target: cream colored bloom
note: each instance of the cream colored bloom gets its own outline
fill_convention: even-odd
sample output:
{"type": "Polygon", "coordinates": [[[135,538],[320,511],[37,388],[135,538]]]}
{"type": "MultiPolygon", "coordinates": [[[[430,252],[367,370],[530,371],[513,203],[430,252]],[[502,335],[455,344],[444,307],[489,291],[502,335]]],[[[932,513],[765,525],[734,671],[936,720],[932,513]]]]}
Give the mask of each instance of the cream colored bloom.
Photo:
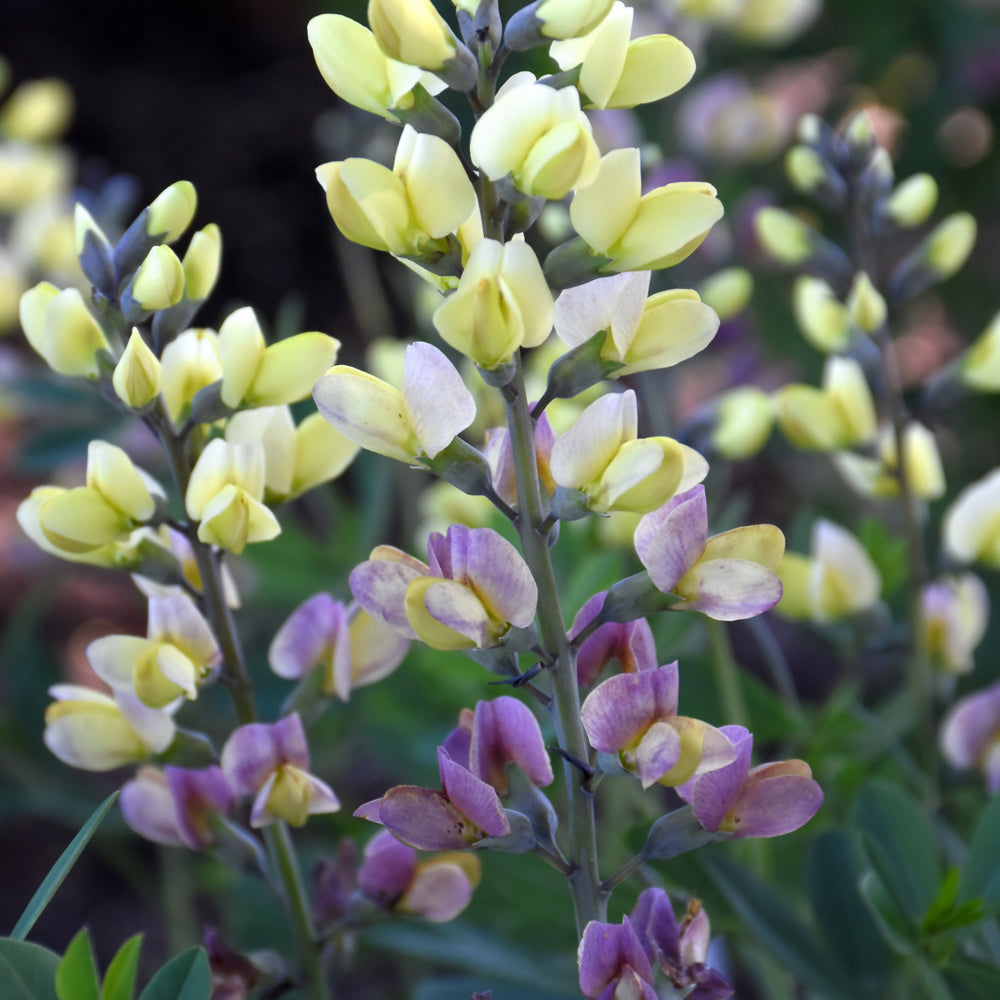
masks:
{"type": "Polygon", "coordinates": [[[451,30],[429,0],[368,0],[368,20],[379,46],[387,56],[398,61],[433,71],[442,68],[456,57],[457,42],[451,30]]]}
{"type": "Polygon", "coordinates": [[[168,412],[175,425],[181,422],[189,405],[201,389],[221,379],[223,373],[217,333],[209,328],[192,328],[184,331],[164,348],[160,361],[163,375],[162,394],[168,412]]]}
{"type": "Polygon", "coordinates": [[[513,352],[522,347],[536,347],[545,341],[551,331],[554,308],[552,296],[535,253],[525,241],[516,239],[506,243],[484,238],[474,248],[463,271],[457,290],[448,296],[433,314],[434,326],[445,341],[484,369],[493,369],[512,358],[513,352]]]}
{"type": "Polygon", "coordinates": [[[713,186],[700,182],[681,182],[669,184],[642,195],[639,154],[635,148],[613,150],[601,159],[598,173],[593,183],[576,191],[569,213],[575,230],[596,253],[612,259],[605,271],[654,270],[676,264],[696,249],[724,211],[713,186]]]}
{"type": "Polygon", "coordinates": [[[958,373],[961,380],[978,391],[989,392],[1000,391],[1000,313],[997,313],[983,332],[969,348],[960,362],[958,373]]]}
{"type": "Polygon", "coordinates": [[[131,293],[136,302],[145,310],[150,311],[168,308],[183,299],[185,281],[183,264],[169,246],[159,245],[151,249],[137,271],[130,288],[131,293]]]}
{"type": "Polygon", "coordinates": [[[470,141],[471,159],[493,181],[510,175],[516,188],[526,194],[559,200],[575,189],[591,182],[596,177],[600,156],[589,121],[581,109],[578,91],[570,87],[557,89],[535,82],[531,74],[523,73],[511,78],[498,93],[495,103],[475,122],[470,141]]]}
{"type": "Polygon", "coordinates": [[[163,381],[161,364],[143,339],[137,328],[133,328],[129,341],[114,371],[112,380],[115,391],[119,398],[128,406],[135,409],[141,409],[150,403],[159,393],[163,381]]]}
{"type": "Polygon", "coordinates": [[[963,489],[945,513],[942,524],[942,541],[945,552],[952,559],[960,563],[980,562],[991,567],[1000,568],[1000,467],[963,489]]]}
{"type": "Polygon", "coordinates": [[[850,318],[847,308],[836,297],[830,285],[822,279],[809,275],[800,275],[793,285],[793,310],[795,318],[804,337],[816,349],[828,354],[843,351],[850,339],[850,318]]]}
{"type": "Polygon", "coordinates": [[[588,108],[627,108],[660,100],[679,90],[689,82],[695,70],[694,57],[686,45],[678,39],[666,34],[649,35],[630,41],[634,11],[618,0],[604,19],[586,35],[552,43],[549,54],[564,71],[581,65],[579,88],[586,97],[588,108]]]}
{"type": "Polygon", "coordinates": [[[69,376],[96,376],[99,370],[95,355],[100,350],[108,350],[108,344],[99,325],[87,308],[78,289],[70,288],[61,291],[49,282],[42,282],[23,294],[20,303],[20,320],[28,342],[56,373],[69,376]]]}

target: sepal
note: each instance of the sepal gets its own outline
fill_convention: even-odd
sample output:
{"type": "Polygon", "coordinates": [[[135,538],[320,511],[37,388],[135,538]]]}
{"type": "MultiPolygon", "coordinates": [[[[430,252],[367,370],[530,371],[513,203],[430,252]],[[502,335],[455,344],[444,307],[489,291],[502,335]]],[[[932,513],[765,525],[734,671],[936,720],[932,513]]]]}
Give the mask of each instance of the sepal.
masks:
{"type": "Polygon", "coordinates": [[[390,112],[401,124],[413,127],[417,132],[434,135],[442,139],[451,146],[457,147],[461,139],[461,126],[458,119],[447,107],[428,92],[422,84],[417,84],[411,92],[413,99],[412,105],[407,108],[391,108],[390,112]]]}
{"type": "Polygon", "coordinates": [[[498,836],[487,836],[479,840],[473,845],[476,849],[497,851],[502,853],[523,854],[533,850],[537,843],[530,819],[520,812],[510,809],[504,809],[510,829],[508,833],[498,836]]]}
{"type": "Polygon", "coordinates": [[[613,258],[594,253],[582,237],[576,236],[550,251],[543,264],[543,272],[551,290],[556,291],[582,284],[602,275],[602,269],[612,263],[613,258]]]}
{"type": "Polygon", "coordinates": [[[666,609],[682,600],[675,595],[664,593],[656,589],[648,573],[644,571],[619,581],[610,588],[598,617],[603,622],[611,622],[622,623],[645,617],[654,612],[666,609]]]}
{"type": "Polygon", "coordinates": [[[424,457],[421,461],[428,470],[468,495],[494,496],[489,465],[485,458],[479,451],[459,437],[455,437],[449,444],[432,459],[424,457]]]}
{"type": "Polygon", "coordinates": [[[642,854],[647,859],[668,860],[706,845],[731,838],[731,834],[725,831],[709,831],[703,828],[694,815],[692,809],[689,805],[673,811],[660,818],[651,826],[642,854]]]}
{"type": "Polygon", "coordinates": [[[588,340],[559,357],[550,368],[545,395],[546,400],[558,398],[571,398],[600,382],[610,378],[624,366],[624,362],[602,359],[601,352],[607,339],[607,332],[601,329],[588,340]]]}

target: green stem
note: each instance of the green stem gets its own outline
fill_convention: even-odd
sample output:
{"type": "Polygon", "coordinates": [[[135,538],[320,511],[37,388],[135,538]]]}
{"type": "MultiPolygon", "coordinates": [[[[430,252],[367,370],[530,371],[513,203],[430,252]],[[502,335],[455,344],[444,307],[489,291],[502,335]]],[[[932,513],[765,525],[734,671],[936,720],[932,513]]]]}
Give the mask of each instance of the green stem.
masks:
{"type": "Polygon", "coordinates": [[[749,715],[739,674],[740,670],[734,656],[725,623],[706,618],[717,691],[726,723],[740,725],[749,728],[749,715]]]}
{"type": "MultiPolygon", "coordinates": [[[[517,354],[515,377],[504,389],[517,484],[519,513],[516,523],[524,556],[538,587],[538,628],[540,643],[551,658],[550,670],[553,692],[553,716],[559,748],[581,761],[589,760],[590,750],[580,717],[580,703],[576,672],[575,652],[567,639],[548,542],[548,534],[541,531],[545,518],[539,487],[533,425],[526,400],[520,354],[517,354]]],[[[566,876],[573,899],[578,933],[582,932],[588,921],[605,919],[608,892],[602,888],[597,863],[596,829],[593,794],[585,785],[586,775],[575,765],[564,759],[563,769],[568,798],[569,871],[566,876]]]]}
{"type": "Polygon", "coordinates": [[[301,968],[305,974],[309,997],[313,1000],[330,1000],[332,994],[324,966],[322,953],[317,944],[315,931],[311,919],[308,899],[302,880],[294,847],[286,823],[279,821],[265,830],[265,837],[283,884],[285,904],[292,919],[295,941],[301,968]]]}

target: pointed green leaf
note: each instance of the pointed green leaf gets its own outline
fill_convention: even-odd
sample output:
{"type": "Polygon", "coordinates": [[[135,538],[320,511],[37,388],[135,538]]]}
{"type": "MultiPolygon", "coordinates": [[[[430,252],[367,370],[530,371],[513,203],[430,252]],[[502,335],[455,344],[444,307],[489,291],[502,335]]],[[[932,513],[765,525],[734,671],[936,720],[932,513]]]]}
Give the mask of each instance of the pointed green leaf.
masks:
{"type": "Polygon", "coordinates": [[[55,977],[55,986],[59,1000],[100,1000],[100,989],[97,971],[88,931],[85,927],[75,935],[59,963],[55,977]]]}
{"type": "Polygon", "coordinates": [[[882,880],[876,872],[870,871],[862,877],[859,888],[861,896],[867,905],[881,932],[883,939],[893,950],[902,955],[911,955],[916,951],[918,943],[918,930],[901,911],[882,880]]]}
{"type": "Polygon", "coordinates": [[[913,798],[897,786],[883,781],[872,781],[863,788],[857,802],[854,825],[860,831],[862,845],[868,859],[901,912],[914,924],[920,921],[937,893],[941,877],[940,851],[935,832],[924,808],[913,798]]]}
{"type": "Polygon", "coordinates": [[[140,996],[140,1000],[209,1000],[211,988],[210,968],[206,952],[202,947],[194,947],[173,958],[156,973],[140,996]]]}
{"type": "Polygon", "coordinates": [[[108,966],[101,992],[101,1000],[133,1000],[134,986],[139,956],[143,940],[143,934],[137,934],[128,940],[120,947],[108,966]]]}
{"type": "Polygon", "coordinates": [[[1000,854],[997,850],[997,845],[1000,841],[1000,796],[994,796],[984,810],[978,821],[969,844],[969,850],[962,869],[958,898],[965,900],[976,897],[983,897],[988,908],[995,909],[1000,903],[1000,854]]]}
{"type": "Polygon", "coordinates": [[[63,881],[91,837],[118,796],[119,792],[115,791],[98,807],[76,835],[45,878],[32,898],[11,933],[11,939],[23,940],[63,881]]]}
{"type": "Polygon", "coordinates": [[[859,995],[875,999],[884,996],[887,981],[892,972],[893,956],[882,940],[879,928],[861,896],[858,887],[860,879],[849,836],[838,829],[819,834],[811,844],[806,866],[806,886],[815,917],[842,968],[850,969],[859,995]]]}
{"type": "Polygon", "coordinates": [[[56,970],[59,964],[59,956],[48,949],[32,943],[2,937],[0,941],[0,995],[6,1000],[58,1000],[55,985],[56,970]]]}
{"type": "Polygon", "coordinates": [[[797,977],[824,996],[857,1000],[857,990],[831,953],[821,945],[815,932],[779,893],[731,859],[720,855],[709,856],[700,851],[695,857],[742,919],[748,931],[797,977]]]}

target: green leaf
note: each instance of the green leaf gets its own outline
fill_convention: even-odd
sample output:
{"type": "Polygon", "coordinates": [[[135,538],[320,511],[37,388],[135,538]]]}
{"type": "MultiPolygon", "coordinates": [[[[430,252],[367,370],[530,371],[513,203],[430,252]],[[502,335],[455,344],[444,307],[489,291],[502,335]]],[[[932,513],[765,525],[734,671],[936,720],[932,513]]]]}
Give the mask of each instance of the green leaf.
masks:
{"type": "Polygon", "coordinates": [[[980,898],[969,899],[961,903],[956,903],[960,881],[960,870],[956,867],[952,867],[947,871],[935,898],[931,903],[921,922],[921,932],[928,935],[935,935],[976,923],[987,914],[980,898]]]}
{"type": "Polygon", "coordinates": [[[861,790],[856,807],[854,825],[860,832],[862,846],[868,859],[901,912],[914,924],[920,921],[937,893],[941,875],[938,844],[934,829],[923,807],[913,798],[897,786],[883,781],[872,781],[861,790]]]}
{"type": "Polygon", "coordinates": [[[916,950],[918,942],[918,931],[916,926],[902,913],[880,877],[875,872],[871,871],[864,875],[859,886],[860,894],[867,904],[881,932],[883,939],[893,950],[902,955],[912,955],[916,950]]]}
{"type": "Polygon", "coordinates": [[[906,544],[904,539],[892,535],[882,519],[869,517],[862,521],[858,534],[859,540],[868,553],[882,577],[883,587],[883,596],[888,597],[905,581],[907,569],[906,544]]]}
{"type": "Polygon", "coordinates": [[[48,949],[33,943],[0,937],[0,995],[6,1000],[58,1000],[55,985],[56,970],[59,964],[59,956],[48,949]]]}
{"type": "Polygon", "coordinates": [[[953,987],[956,993],[967,1000],[995,1000],[1000,994],[1000,970],[996,966],[975,958],[959,954],[949,964],[945,971],[946,978],[953,987]]]}
{"type": "Polygon", "coordinates": [[[115,791],[97,808],[76,835],[45,878],[19,919],[11,933],[11,939],[23,940],[59,887],[118,796],[119,792],[115,791]]]}
{"type": "Polygon", "coordinates": [[[806,887],[817,923],[824,933],[841,967],[852,969],[852,978],[860,995],[875,998],[884,996],[886,983],[892,971],[893,956],[884,943],[878,926],[861,896],[858,887],[860,881],[849,836],[842,831],[834,830],[819,834],[811,844],[806,866],[806,887]]]}
{"type": "Polygon", "coordinates": [[[210,969],[207,954],[202,947],[194,947],[173,958],[157,972],[141,994],[140,1000],[208,1000],[211,989],[210,969]]]}
{"type": "Polygon", "coordinates": [[[987,907],[992,910],[1000,906],[1000,854],[997,850],[997,845],[1000,841],[1000,796],[994,796],[982,813],[974,830],[962,870],[958,895],[962,901],[977,897],[983,898],[987,907]]]}
{"type": "Polygon", "coordinates": [[[858,991],[831,953],[820,944],[816,934],[788,904],[780,894],[729,858],[718,855],[710,857],[701,851],[696,857],[697,862],[709,875],[744,922],[747,930],[796,976],[813,989],[828,996],[857,1000],[858,991]]]}
{"type": "Polygon", "coordinates": [[[128,940],[120,947],[108,966],[101,992],[101,1000],[132,1000],[139,956],[143,940],[143,934],[137,934],[128,940]]]}
{"type": "Polygon", "coordinates": [[[55,976],[55,986],[59,1000],[100,1000],[100,988],[97,971],[88,931],[85,927],[75,935],[59,963],[55,976]]]}

